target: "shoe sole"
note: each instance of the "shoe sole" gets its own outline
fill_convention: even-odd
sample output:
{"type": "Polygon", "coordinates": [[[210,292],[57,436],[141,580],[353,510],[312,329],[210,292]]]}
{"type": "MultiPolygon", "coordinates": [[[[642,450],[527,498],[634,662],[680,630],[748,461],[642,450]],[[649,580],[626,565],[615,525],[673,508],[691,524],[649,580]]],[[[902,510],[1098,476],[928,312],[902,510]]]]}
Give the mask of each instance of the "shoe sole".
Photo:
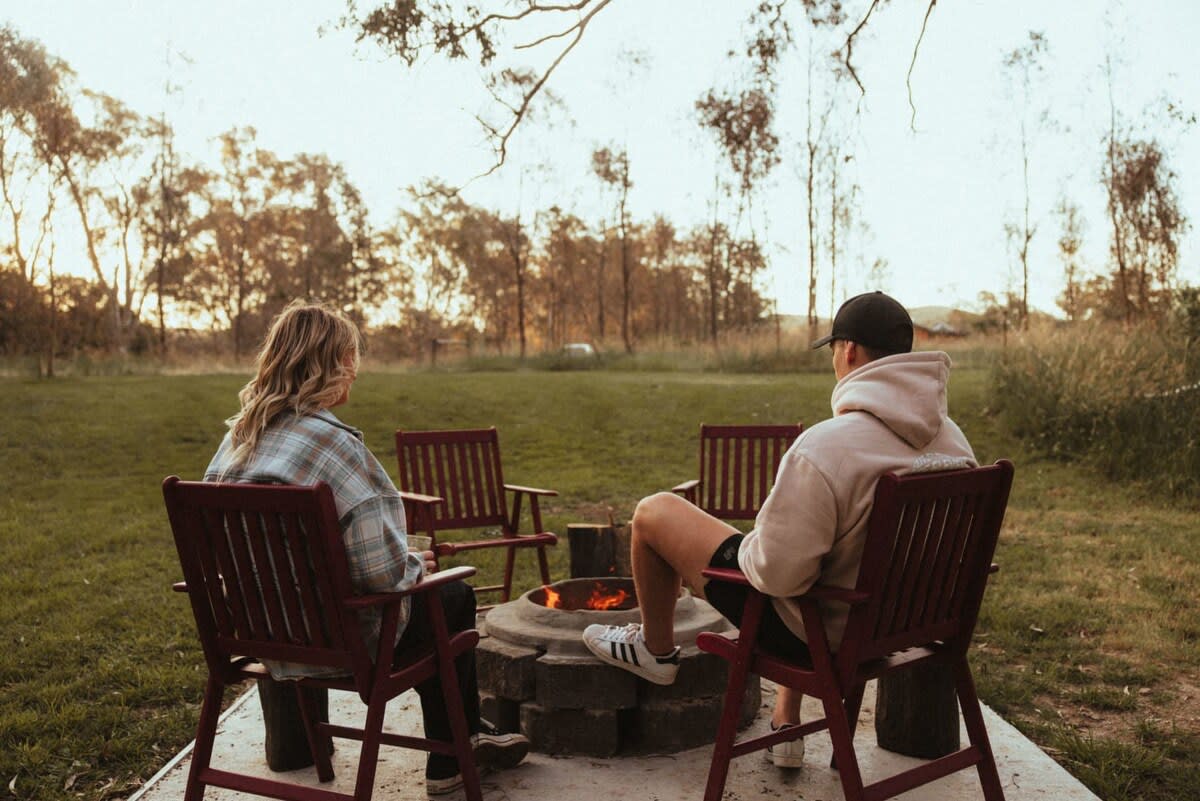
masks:
{"type": "Polygon", "coordinates": [[[658,685],[665,686],[673,684],[676,677],[675,672],[668,676],[659,676],[651,673],[639,665],[614,658],[599,645],[593,645],[592,641],[584,639],[584,644],[594,656],[607,664],[626,670],[645,680],[658,685]]]}
{"type": "Polygon", "coordinates": [[[438,796],[450,794],[460,790],[464,787],[464,782],[460,773],[452,779],[438,780],[427,780],[426,790],[427,796],[438,796]],[[449,782],[444,785],[440,782],[449,782]]]}
{"type": "Polygon", "coordinates": [[[522,762],[529,752],[530,743],[526,739],[513,737],[507,738],[481,740],[474,745],[473,752],[477,766],[481,769],[490,769],[503,770],[515,767],[522,762]]]}

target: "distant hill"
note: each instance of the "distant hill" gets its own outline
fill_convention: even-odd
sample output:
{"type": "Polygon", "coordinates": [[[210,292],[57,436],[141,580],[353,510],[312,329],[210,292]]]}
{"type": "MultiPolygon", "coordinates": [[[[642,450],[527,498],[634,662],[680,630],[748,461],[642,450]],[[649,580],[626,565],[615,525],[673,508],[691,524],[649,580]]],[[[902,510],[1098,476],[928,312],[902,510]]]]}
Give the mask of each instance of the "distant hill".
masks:
{"type": "Polygon", "coordinates": [[[953,325],[978,318],[978,315],[951,307],[941,306],[924,306],[910,309],[908,310],[915,324],[930,327],[937,323],[949,323],[953,325]]]}
{"type": "MultiPolygon", "coordinates": [[[[952,307],[944,306],[925,306],[908,309],[915,324],[926,327],[930,327],[938,323],[946,323],[957,328],[967,327],[973,321],[979,319],[980,315],[952,307]]],[[[808,327],[805,315],[789,315],[785,314],[780,316],[781,327],[786,330],[799,329],[808,327]]],[[[821,317],[818,327],[823,330],[829,327],[830,322],[827,318],[821,317]]]]}

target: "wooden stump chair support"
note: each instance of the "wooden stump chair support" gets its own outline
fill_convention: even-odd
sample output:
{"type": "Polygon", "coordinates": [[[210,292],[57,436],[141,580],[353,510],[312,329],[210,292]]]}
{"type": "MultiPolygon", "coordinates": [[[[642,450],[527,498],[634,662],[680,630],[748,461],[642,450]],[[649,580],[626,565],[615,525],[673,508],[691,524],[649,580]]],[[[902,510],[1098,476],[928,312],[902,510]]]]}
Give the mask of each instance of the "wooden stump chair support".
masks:
{"type": "Polygon", "coordinates": [[[507,548],[503,581],[498,584],[476,587],[476,592],[499,592],[502,603],[510,600],[516,549],[536,548],[542,584],[551,582],[545,548],[557,544],[557,535],[543,530],[539,499],[558,494],[552,490],[504,483],[497,429],[485,428],[436,431],[396,431],[395,437],[400,479],[399,485],[413,533],[424,532],[433,540],[435,556],[440,557],[483,548],[507,548]],[[439,541],[439,534],[447,531],[498,526],[501,536],[467,541],[439,541]],[[522,502],[525,497],[529,499],[533,534],[519,534],[522,502]],[[511,510],[506,499],[509,492],[513,495],[511,510]]]}
{"type": "Polygon", "coordinates": [[[408,591],[357,596],[352,593],[346,556],[332,492],[325,483],[309,487],[185,482],[172,475],[163,482],[163,493],[185,580],[174,587],[188,594],[207,665],[208,675],[184,801],[201,801],[208,785],[290,801],[367,801],[372,797],[379,747],[385,744],[456,756],[461,770],[467,799],[479,801],[482,795],[457,682],[454,658],[474,648],[480,636],[473,630],[449,635],[441,603],[424,603],[435,636],[432,646],[392,659],[402,599],[475,574],[468,566],[429,575],[408,591]],[[229,685],[270,675],[260,658],[324,667],[336,678],[305,678],[294,682],[308,741],[321,783],[334,779],[329,747],[332,736],[362,741],[355,790],[348,794],[213,768],[211,759],[224,690],[229,685]],[[440,673],[453,736],[450,742],[381,732],[386,706],[390,699],[440,673]],[[362,729],[318,721],[312,691],[321,688],[354,692],[367,704],[362,729]],[[383,618],[376,654],[369,654],[359,612],[378,608],[383,618]]]}
{"type": "Polygon", "coordinates": [[[803,430],[803,424],[779,425],[701,425],[699,444],[699,477],[682,483],[671,489],[709,514],[723,520],[753,520],[770,490],[784,454],[803,430]]]}
{"type": "MultiPolygon", "coordinates": [[[[775,744],[828,729],[846,801],[880,801],[960,770],[976,767],[986,801],[1003,801],[1003,793],[966,656],[987,581],[1012,482],[1013,464],[1003,459],[990,467],[900,477],[886,474],[877,485],[859,577],[854,590],[817,586],[799,598],[812,664],[788,663],[754,645],[766,596],[751,591],[737,638],[702,632],[696,642],[701,649],[730,660],[730,674],[705,794],[706,801],[720,801],[731,759],[775,744]],[[852,742],[866,681],[896,671],[933,663],[951,665],[969,740],[967,748],[864,786],[852,742]],[[825,717],[735,743],[739,706],[749,672],[821,699],[825,717]],[[850,604],[850,614],[839,651],[831,652],[818,605],[831,602],[850,604]]],[[[750,585],[738,570],[707,569],[706,577],[750,585]]]]}

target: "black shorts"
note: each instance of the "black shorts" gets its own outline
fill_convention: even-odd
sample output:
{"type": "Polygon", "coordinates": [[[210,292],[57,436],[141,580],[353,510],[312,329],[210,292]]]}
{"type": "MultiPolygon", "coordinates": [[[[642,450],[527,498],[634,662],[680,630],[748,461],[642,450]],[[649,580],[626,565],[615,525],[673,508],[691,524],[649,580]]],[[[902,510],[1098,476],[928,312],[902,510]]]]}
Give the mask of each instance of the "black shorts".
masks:
{"type": "MultiPolygon", "coordinates": [[[[786,660],[806,663],[810,662],[809,650],[805,642],[796,636],[780,618],[772,603],[766,603],[764,607],[757,640],[758,644],[771,653],[786,660]]],[[[743,611],[750,589],[745,586],[726,582],[709,580],[705,585],[703,591],[709,603],[727,619],[740,627],[743,611]]],[[[737,533],[729,536],[714,553],[709,563],[709,567],[739,569],[737,555],[744,534],[737,533]]]]}

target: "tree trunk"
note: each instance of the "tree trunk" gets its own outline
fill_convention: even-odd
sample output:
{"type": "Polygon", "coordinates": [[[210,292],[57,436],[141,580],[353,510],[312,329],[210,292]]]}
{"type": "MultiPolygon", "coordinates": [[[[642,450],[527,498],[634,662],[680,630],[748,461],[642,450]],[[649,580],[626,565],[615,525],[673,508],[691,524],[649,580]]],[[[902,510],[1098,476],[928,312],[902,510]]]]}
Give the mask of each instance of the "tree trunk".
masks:
{"type": "MultiPolygon", "coordinates": [[[[259,698],[262,709],[265,731],[265,753],[268,765],[272,771],[289,771],[312,766],[314,762],[304,727],[297,698],[297,688],[293,682],[278,682],[271,679],[259,679],[257,683],[259,698]]],[[[324,689],[310,689],[305,691],[313,694],[316,700],[319,721],[328,722],[328,692],[324,689]]]]}
{"type": "Polygon", "coordinates": [[[570,578],[605,576],[632,577],[631,552],[632,531],[630,525],[611,522],[607,524],[569,524],[567,528],[570,553],[570,578]]]}
{"type": "Polygon", "coordinates": [[[58,324],[56,289],[56,278],[53,265],[53,247],[49,267],[50,315],[50,327],[47,358],[47,369],[46,374],[49,379],[55,377],[55,358],[57,346],[58,324]]]}
{"type": "Polygon", "coordinates": [[[878,680],[877,688],[875,725],[878,744],[882,748],[909,756],[927,759],[938,758],[958,750],[960,744],[959,713],[951,666],[931,664],[889,674],[878,680]]]}
{"type": "Polygon", "coordinates": [[[60,167],[63,179],[66,181],[79,215],[84,234],[87,253],[98,283],[107,293],[112,306],[113,340],[113,347],[118,350],[121,346],[120,313],[118,291],[115,282],[111,285],[105,278],[95,246],[95,234],[88,219],[86,200],[66,164],[62,163],[60,167]]]}

